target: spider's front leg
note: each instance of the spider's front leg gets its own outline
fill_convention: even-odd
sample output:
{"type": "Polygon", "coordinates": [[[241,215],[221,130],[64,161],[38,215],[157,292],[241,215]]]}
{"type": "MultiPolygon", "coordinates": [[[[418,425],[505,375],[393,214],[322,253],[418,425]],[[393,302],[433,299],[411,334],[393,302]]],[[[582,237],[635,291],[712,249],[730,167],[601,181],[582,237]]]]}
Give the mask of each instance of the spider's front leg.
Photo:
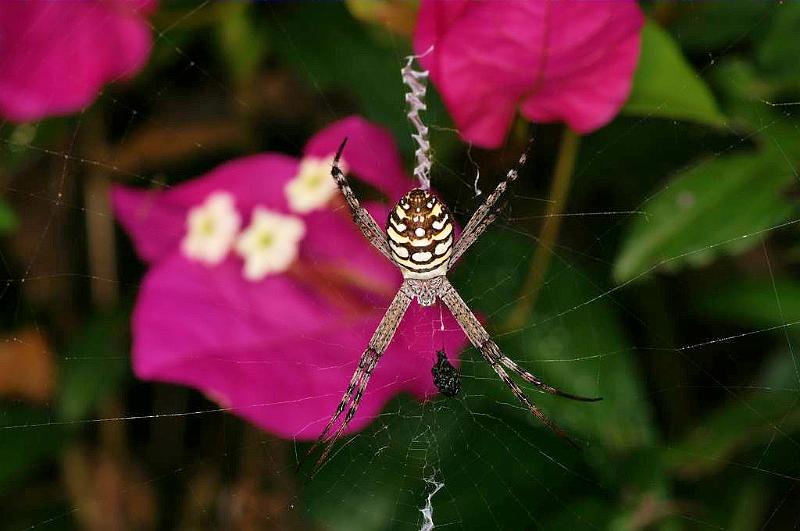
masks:
{"type": "Polygon", "coordinates": [[[527,397],[519,386],[509,376],[503,366],[509,369],[525,380],[533,384],[543,391],[550,394],[581,401],[597,401],[601,399],[584,397],[565,392],[546,384],[532,374],[522,369],[512,360],[503,354],[498,345],[494,342],[453,286],[444,278],[438,297],[443,301],[456,319],[474,346],[480,351],[484,358],[521,403],[525,405],[529,411],[555,433],[577,447],[576,443],[569,438],[564,431],[550,419],[527,397]]]}
{"type": "Polygon", "coordinates": [[[478,238],[496,218],[499,202],[510,185],[518,178],[519,172],[527,161],[529,152],[533,142],[531,138],[525,151],[520,157],[516,166],[508,172],[504,180],[500,182],[492,193],[474,213],[468,222],[454,246],[450,263],[451,268],[463,254],[478,238]]]}
{"type": "Polygon", "coordinates": [[[319,438],[308,452],[312,454],[319,444],[325,444],[325,448],[316,463],[314,469],[314,474],[325,461],[336,442],[354,416],[362,398],[368,382],[381,356],[391,341],[399,325],[413,298],[413,293],[404,281],[379,324],[360,359],[359,364],[333,416],[328,423],[319,438]],[[349,408],[344,419],[334,434],[330,437],[330,433],[349,403],[349,408]]]}
{"type": "Polygon", "coordinates": [[[348,139],[345,137],[337,151],[332,165],[331,174],[336,183],[343,195],[350,209],[354,221],[368,241],[382,254],[388,259],[392,260],[385,233],[380,228],[369,212],[361,206],[358,200],[350,186],[344,174],[339,167],[339,162],[348,139]]]}

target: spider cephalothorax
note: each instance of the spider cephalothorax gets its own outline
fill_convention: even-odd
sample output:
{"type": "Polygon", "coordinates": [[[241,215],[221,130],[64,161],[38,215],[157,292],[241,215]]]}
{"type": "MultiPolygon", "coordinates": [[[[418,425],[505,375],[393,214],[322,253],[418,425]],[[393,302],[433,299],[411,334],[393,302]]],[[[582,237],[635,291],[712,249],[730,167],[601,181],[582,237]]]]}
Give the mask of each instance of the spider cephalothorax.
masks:
{"type": "MultiPolygon", "coordinates": [[[[576,400],[594,401],[600,398],[587,398],[567,393],[549,385],[521,367],[502,352],[448,280],[446,274],[464,253],[495,219],[497,206],[509,184],[517,179],[519,168],[527,161],[527,154],[521,155],[517,168],[512,169],[470,218],[458,239],[454,239],[452,218],[444,205],[426,189],[414,189],[407,193],[390,212],[385,232],[381,230],[371,215],[360,204],[338,164],[347,139],[344,139],[333,161],[332,175],[345,198],[356,224],[370,243],[385,257],[397,265],[404,276],[404,280],[363,353],[355,372],[334,414],[326,426],[318,442],[327,444],[317,463],[317,467],[324,461],[336,441],[355,414],[372,373],[391,340],[410,304],[416,299],[421,306],[430,306],[440,299],[459,323],[470,341],[520,402],[537,418],[559,435],[569,439],[526,395],[521,388],[509,375],[509,371],[543,392],[576,400]],[[331,430],[346,409],[345,418],[331,436],[331,430]]],[[[434,372],[435,384],[445,392],[455,394],[458,388],[457,373],[450,374],[441,356],[434,372]]]]}
{"type": "Polygon", "coordinates": [[[400,268],[405,278],[425,279],[445,274],[452,254],[453,240],[453,224],[447,208],[431,192],[418,188],[410,191],[403,196],[389,214],[386,229],[392,259],[400,268]]]}

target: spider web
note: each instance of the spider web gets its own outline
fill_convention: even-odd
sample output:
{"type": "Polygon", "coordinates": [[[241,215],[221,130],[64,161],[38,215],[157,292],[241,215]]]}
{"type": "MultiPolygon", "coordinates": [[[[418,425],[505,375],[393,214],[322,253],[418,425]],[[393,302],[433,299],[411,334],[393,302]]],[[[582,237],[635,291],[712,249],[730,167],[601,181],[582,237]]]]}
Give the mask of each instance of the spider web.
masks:
{"type": "MultiPolygon", "coordinates": [[[[381,35],[374,45],[393,57],[396,89],[368,79],[376,56],[359,54],[364,41],[353,36],[359,29],[338,6],[257,6],[260,21],[252,30],[268,32],[269,45],[287,64],[268,64],[254,91],[241,87],[201,36],[213,36],[212,18],[237,9],[205,2],[189,8],[172,7],[153,23],[155,49],[144,82],[102,90],[95,105],[71,118],[0,127],[7,166],[0,189],[23,223],[4,243],[0,259],[7,278],[0,296],[7,345],[26,347],[29,357],[47,351],[34,338],[45,337],[55,345],[62,385],[86,388],[67,403],[31,408],[23,401],[6,401],[0,417],[0,459],[14,489],[0,490],[0,506],[14,508],[3,529],[92,528],[98,508],[124,508],[126,526],[147,528],[406,529],[716,528],[797,529],[799,423],[800,379],[796,349],[798,314],[784,281],[792,270],[788,259],[800,218],[795,216],[664,257],[616,285],[608,275],[628,227],[673,187],[672,176],[753,146],[756,133],[789,152],[781,123],[796,123],[800,101],[763,99],[754,111],[765,117],[757,131],[717,130],[657,117],[624,117],[582,141],[566,211],[558,215],[562,227],[530,318],[522,324],[503,326],[528,294],[521,290],[539,241],[559,138],[558,126],[536,126],[533,158],[510,193],[509,207],[453,273],[453,282],[508,355],[552,385],[606,398],[599,404],[572,403],[525,389],[535,402],[583,443],[584,451],[574,451],[532,419],[472,348],[462,354],[460,397],[419,402],[403,395],[390,402],[365,430],[341,442],[320,474],[310,481],[295,470],[308,445],[259,432],[196,393],[183,388],[135,381],[128,373],[127,314],[144,272],[114,226],[106,197],[112,181],[164,188],[254,149],[237,132],[244,115],[265,124],[257,149],[298,153],[310,131],[298,123],[328,122],[357,110],[378,121],[405,114],[399,72],[408,49],[401,38],[381,35]],[[773,304],[774,320],[751,317],[731,300],[718,317],[708,314],[710,271],[739,283],[735,271],[755,272],[768,281],[752,297],[773,304]],[[333,74],[363,77],[365,86],[351,102],[331,85],[333,74]],[[319,65],[330,58],[308,41],[337,38],[334,72],[319,65]],[[741,242],[760,241],[741,256],[708,259],[741,242]],[[308,37],[303,28],[325,28],[330,17],[344,26],[308,37]],[[309,111],[288,111],[279,104],[288,100],[309,111]],[[32,463],[24,474],[12,475],[27,460],[32,463]]],[[[520,155],[517,141],[494,153],[465,152],[433,93],[426,118],[435,152],[433,183],[463,222],[492,187],[520,155]]],[[[722,46],[711,45],[692,56],[703,77],[739,82],[738,74],[716,60],[735,52],[750,35],[766,31],[767,14],[752,18],[722,46]]],[[[438,340],[442,324],[435,320],[417,332],[438,340]]],[[[410,162],[410,125],[396,139],[410,162]]],[[[797,165],[787,154],[787,169],[797,177],[797,165]]]]}

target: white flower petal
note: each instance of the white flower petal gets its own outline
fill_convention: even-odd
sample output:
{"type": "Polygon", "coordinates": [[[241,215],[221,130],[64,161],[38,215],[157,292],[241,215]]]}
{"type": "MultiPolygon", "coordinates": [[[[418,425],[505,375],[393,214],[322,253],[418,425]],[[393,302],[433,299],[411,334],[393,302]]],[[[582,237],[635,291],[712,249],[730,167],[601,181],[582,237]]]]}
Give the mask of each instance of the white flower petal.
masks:
{"type": "Polygon", "coordinates": [[[231,194],[224,192],[213,192],[204,203],[189,210],[186,220],[187,232],[181,243],[181,251],[188,259],[210,265],[215,265],[223,261],[234,243],[241,224],[241,218],[234,205],[234,199],[231,194]]]}
{"type": "MultiPolygon", "coordinates": [[[[321,158],[308,156],[302,159],[299,166],[298,173],[293,179],[286,184],[284,191],[289,205],[292,211],[302,214],[324,207],[337,192],[337,186],[331,175],[331,171],[334,155],[332,154],[327,157],[321,158]]],[[[347,173],[347,167],[344,161],[340,160],[339,166],[343,173],[347,173]]]]}
{"type": "Polygon", "coordinates": [[[271,211],[262,207],[256,207],[253,212],[251,223],[242,233],[236,243],[236,251],[244,260],[243,276],[250,281],[258,281],[268,275],[282,272],[288,269],[297,256],[300,242],[305,233],[305,224],[300,218],[271,211]]]}

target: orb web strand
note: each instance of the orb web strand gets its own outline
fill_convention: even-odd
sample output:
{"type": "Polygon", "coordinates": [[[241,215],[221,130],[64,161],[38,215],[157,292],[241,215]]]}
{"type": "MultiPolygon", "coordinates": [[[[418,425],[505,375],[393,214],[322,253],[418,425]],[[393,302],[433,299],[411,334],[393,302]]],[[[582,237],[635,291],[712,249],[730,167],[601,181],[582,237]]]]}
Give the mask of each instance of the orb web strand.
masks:
{"type": "Polygon", "coordinates": [[[415,155],[416,164],[414,170],[414,174],[420,182],[420,187],[425,190],[430,189],[430,170],[431,166],[430,151],[430,144],[428,138],[428,129],[419,115],[419,111],[428,109],[424,101],[429,71],[414,70],[412,66],[414,60],[425,56],[433,50],[433,45],[427,51],[420,55],[407,57],[407,63],[401,70],[402,79],[409,89],[405,96],[405,100],[409,107],[407,115],[410,122],[414,125],[416,132],[412,137],[418,145],[415,155]]]}

